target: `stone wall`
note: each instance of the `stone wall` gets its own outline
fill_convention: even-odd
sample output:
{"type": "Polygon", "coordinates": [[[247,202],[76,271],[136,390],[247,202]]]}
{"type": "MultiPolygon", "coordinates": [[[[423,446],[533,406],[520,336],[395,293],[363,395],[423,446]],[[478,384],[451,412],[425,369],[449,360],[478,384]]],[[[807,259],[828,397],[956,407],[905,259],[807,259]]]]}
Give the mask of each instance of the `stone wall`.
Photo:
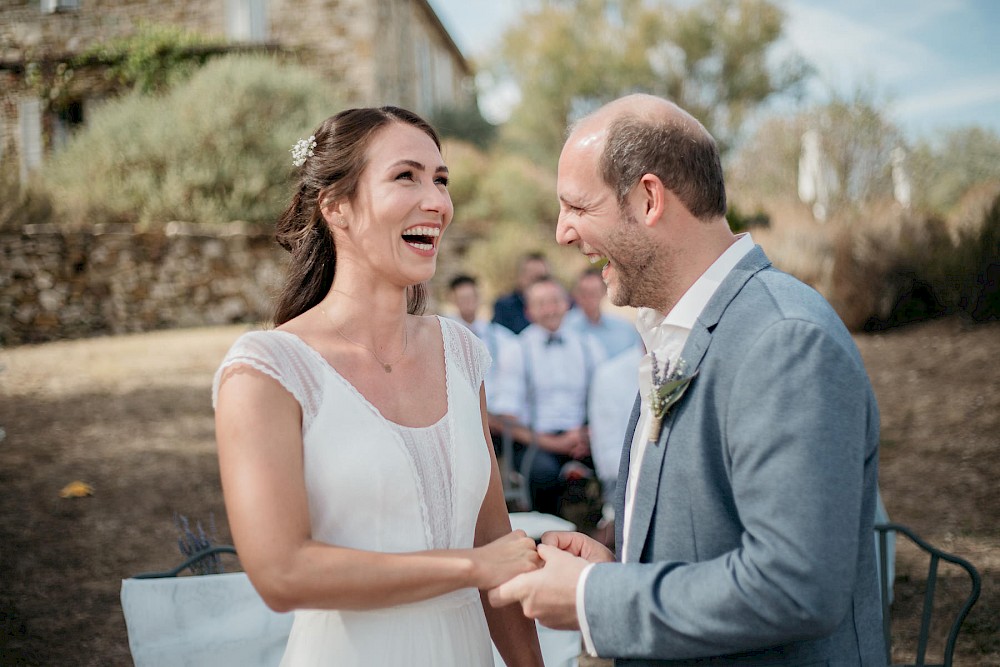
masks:
{"type": "Polygon", "coordinates": [[[173,327],[243,322],[258,323],[269,320],[275,294],[279,288],[288,255],[276,245],[270,232],[258,232],[237,224],[214,233],[173,222],[164,231],[134,232],[130,230],[66,231],[41,226],[29,227],[21,233],[0,233],[0,343],[4,346],[110,333],[125,333],[173,327]]]}

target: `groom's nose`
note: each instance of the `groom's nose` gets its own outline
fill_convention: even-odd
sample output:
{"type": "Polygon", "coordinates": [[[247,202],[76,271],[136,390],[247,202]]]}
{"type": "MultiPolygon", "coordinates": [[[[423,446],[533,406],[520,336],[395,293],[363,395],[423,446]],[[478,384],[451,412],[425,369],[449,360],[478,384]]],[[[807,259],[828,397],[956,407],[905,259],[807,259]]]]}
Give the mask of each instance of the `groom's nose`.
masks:
{"type": "Polygon", "coordinates": [[[556,240],[561,245],[570,245],[580,240],[580,238],[574,226],[566,220],[566,215],[561,211],[557,219],[556,234],[556,240]]]}

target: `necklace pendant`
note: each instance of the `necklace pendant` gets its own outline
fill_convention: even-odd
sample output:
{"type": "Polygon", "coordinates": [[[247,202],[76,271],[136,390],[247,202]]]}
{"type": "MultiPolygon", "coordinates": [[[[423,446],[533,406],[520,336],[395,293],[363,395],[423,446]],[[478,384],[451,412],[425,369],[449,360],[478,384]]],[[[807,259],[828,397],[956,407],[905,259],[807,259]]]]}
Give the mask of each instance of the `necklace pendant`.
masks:
{"type": "Polygon", "coordinates": [[[390,364],[383,363],[383,368],[386,374],[387,373],[391,373],[392,369],[390,364]]]}

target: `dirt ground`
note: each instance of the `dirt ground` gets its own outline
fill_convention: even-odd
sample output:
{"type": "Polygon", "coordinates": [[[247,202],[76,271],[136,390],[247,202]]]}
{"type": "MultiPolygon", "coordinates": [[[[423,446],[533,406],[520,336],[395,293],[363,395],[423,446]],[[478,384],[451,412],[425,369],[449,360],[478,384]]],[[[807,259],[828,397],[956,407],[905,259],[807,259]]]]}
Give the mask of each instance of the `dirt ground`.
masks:
{"type": "MultiPolygon", "coordinates": [[[[0,665],[131,665],[119,594],[121,579],[140,572],[166,569],[180,562],[175,514],[206,524],[214,514],[217,542],[229,543],[214,448],[210,387],[214,368],[243,328],[229,327],[164,332],[0,349],[0,661],[0,665]],[[59,490],[76,479],[93,486],[93,496],[63,499],[59,490]]],[[[878,395],[883,421],[881,488],[890,516],[939,546],[972,561],[983,574],[983,594],[963,628],[956,657],[956,665],[1000,665],[1000,377],[1000,323],[971,326],[951,318],[857,338],[878,395]]],[[[912,562],[912,552],[900,547],[894,625],[897,643],[916,630],[917,587],[924,575],[912,562]]],[[[947,603],[957,598],[961,582],[955,575],[939,584],[947,603]]]]}

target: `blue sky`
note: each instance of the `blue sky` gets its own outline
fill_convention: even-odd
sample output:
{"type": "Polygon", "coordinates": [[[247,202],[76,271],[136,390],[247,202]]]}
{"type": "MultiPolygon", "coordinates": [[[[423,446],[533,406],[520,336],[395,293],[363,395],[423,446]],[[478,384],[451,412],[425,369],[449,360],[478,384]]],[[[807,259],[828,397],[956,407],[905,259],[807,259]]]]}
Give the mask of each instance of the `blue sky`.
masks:
{"type": "MultiPolygon", "coordinates": [[[[817,76],[810,88],[810,98],[821,102],[833,89],[847,94],[860,87],[873,91],[887,104],[886,113],[912,139],[931,136],[937,130],[976,124],[1000,132],[1000,0],[838,0],[776,0],[787,12],[786,36],[779,48],[794,48],[817,68],[817,76]]],[[[483,56],[494,45],[505,28],[531,0],[429,0],[467,57],[483,56]]],[[[508,87],[481,97],[484,114],[498,121],[516,92],[508,87]]]]}

